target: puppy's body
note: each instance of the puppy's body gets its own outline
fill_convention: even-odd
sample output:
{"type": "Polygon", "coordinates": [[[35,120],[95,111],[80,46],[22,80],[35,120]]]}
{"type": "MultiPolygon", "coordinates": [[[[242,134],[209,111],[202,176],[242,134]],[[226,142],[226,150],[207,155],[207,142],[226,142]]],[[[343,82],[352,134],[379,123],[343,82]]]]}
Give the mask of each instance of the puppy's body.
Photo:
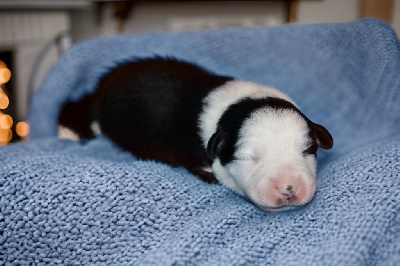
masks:
{"type": "Polygon", "coordinates": [[[315,190],[315,155],[318,144],[326,149],[332,147],[332,139],[325,128],[313,123],[300,112],[290,98],[273,88],[231,78],[212,74],[194,65],[169,59],[148,59],[118,66],[102,78],[94,94],[85,97],[79,102],[65,104],[60,116],[60,124],[66,126],[86,138],[94,137],[93,126],[97,123],[100,130],[123,148],[142,158],[150,158],[176,166],[183,166],[206,181],[218,180],[239,194],[249,198],[262,207],[278,207],[289,204],[303,204],[310,200],[315,190]]]}

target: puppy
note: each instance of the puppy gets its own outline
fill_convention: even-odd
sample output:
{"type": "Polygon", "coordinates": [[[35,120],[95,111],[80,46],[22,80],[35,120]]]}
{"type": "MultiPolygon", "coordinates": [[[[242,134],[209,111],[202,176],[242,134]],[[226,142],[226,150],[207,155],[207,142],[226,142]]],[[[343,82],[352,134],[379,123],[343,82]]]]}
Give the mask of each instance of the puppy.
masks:
{"type": "Polygon", "coordinates": [[[192,64],[172,59],[151,58],[120,65],[102,77],[94,93],[85,97],[77,102],[70,102],[65,105],[60,113],[59,122],[84,138],[92,138],[101,133],[107,136],[124,149],[141,158],[158,160],[176,166],[183,166],[207,182],[218,181],[240,195],[249,199],[262,208],[277,208],[287,205],[303,205],[312,199],[316,188],[316,156],[318,148],[329,149],[333,146],[332,136],[324,127],[309,120],[289,97],[274,88],[224,76],[218,76],[192,64]]]}

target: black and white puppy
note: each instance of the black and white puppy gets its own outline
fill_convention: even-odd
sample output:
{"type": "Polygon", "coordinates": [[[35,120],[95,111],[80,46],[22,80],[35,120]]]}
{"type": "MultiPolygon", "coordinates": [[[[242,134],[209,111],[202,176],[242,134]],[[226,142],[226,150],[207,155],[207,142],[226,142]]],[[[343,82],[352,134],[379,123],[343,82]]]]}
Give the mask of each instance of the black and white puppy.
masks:
{"type": "Polygon", "coordinates": [[[101,79],[94,94],[89,95],[77,102],[67,103],[63,108],[59,118],[60,124],[69,128],[80,136],[86,138],[91,138],[100,132],[106,135],[121,147],[142,158],[154,159],[176,166],[183,166],[206,181],[211,182],[217,180],[238,194],[248,198],[256,204],[265,208],[276,208],[287,205],[299,205],[307,203],[313,197],[316,187],[316,155],[318,147],[330,149],[334,143],[330,134],[324,127],[309,120],[289,97],[274,88],[228,77],[218,76],[191,64],[171,59],[153,58],[121,65],[112,70],[101,79]]]}

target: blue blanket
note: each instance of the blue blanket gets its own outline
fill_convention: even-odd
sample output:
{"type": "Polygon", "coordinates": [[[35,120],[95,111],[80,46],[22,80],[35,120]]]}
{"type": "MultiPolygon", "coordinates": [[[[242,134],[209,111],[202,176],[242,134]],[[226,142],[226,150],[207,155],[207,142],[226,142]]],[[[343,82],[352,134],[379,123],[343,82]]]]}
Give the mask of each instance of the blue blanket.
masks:
{"type": "Polygon", "coordinates": [[[364,265],[369,264],[400,265],[400,44],[393,30],[383,22],[372,18],[341,24],[294,25],[266,28],[212,30],[193,33],[133,35],[96,38],[80,42],[67,51],[49,73],[34,97],[30,112],[31,142],[0,148],[0,263],[30,264],[34,263],[95,264],[212,264],[364,265]],[[318,160],[319,185],[313,200],[306,206],[267,213],[219,184],[206,184],[182,168],[176,168],[157,162],[140,160],[121,150],[103,136],[91,141],[75,142],[57,139],[57,117],[63,102],[78,99],[92,91],[103,74],[120,63],[154,55],[173,57],[192,62],[218,73],[273,86],[287,93],[310,119],[327,127],[335,138],[335,147],[330,151],[319,151],[318,160]]]}

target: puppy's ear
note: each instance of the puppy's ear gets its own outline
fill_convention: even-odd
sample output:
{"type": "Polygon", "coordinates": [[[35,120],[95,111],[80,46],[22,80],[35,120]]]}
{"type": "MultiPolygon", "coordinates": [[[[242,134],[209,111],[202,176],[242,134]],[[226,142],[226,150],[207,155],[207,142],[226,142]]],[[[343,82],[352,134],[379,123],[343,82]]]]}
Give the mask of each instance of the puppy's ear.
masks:
{"type": "Polygon", "coordinates": [[[333,139],[331,135],[328,130],[324,127],[318,124],[311,122],[313,121],[308,121],[311,131],[317,142],[318,146],[324,149],[331,149],[333,145],[333,139]]]}
{"type": "Polygon", "coordinates": [[[221,150],[225,142],[225,134],[221,128],[218,128],[217,130],[212,136],[208,142],[207,149],[207,156],[210,161],[214,160],[221,150]]]}

